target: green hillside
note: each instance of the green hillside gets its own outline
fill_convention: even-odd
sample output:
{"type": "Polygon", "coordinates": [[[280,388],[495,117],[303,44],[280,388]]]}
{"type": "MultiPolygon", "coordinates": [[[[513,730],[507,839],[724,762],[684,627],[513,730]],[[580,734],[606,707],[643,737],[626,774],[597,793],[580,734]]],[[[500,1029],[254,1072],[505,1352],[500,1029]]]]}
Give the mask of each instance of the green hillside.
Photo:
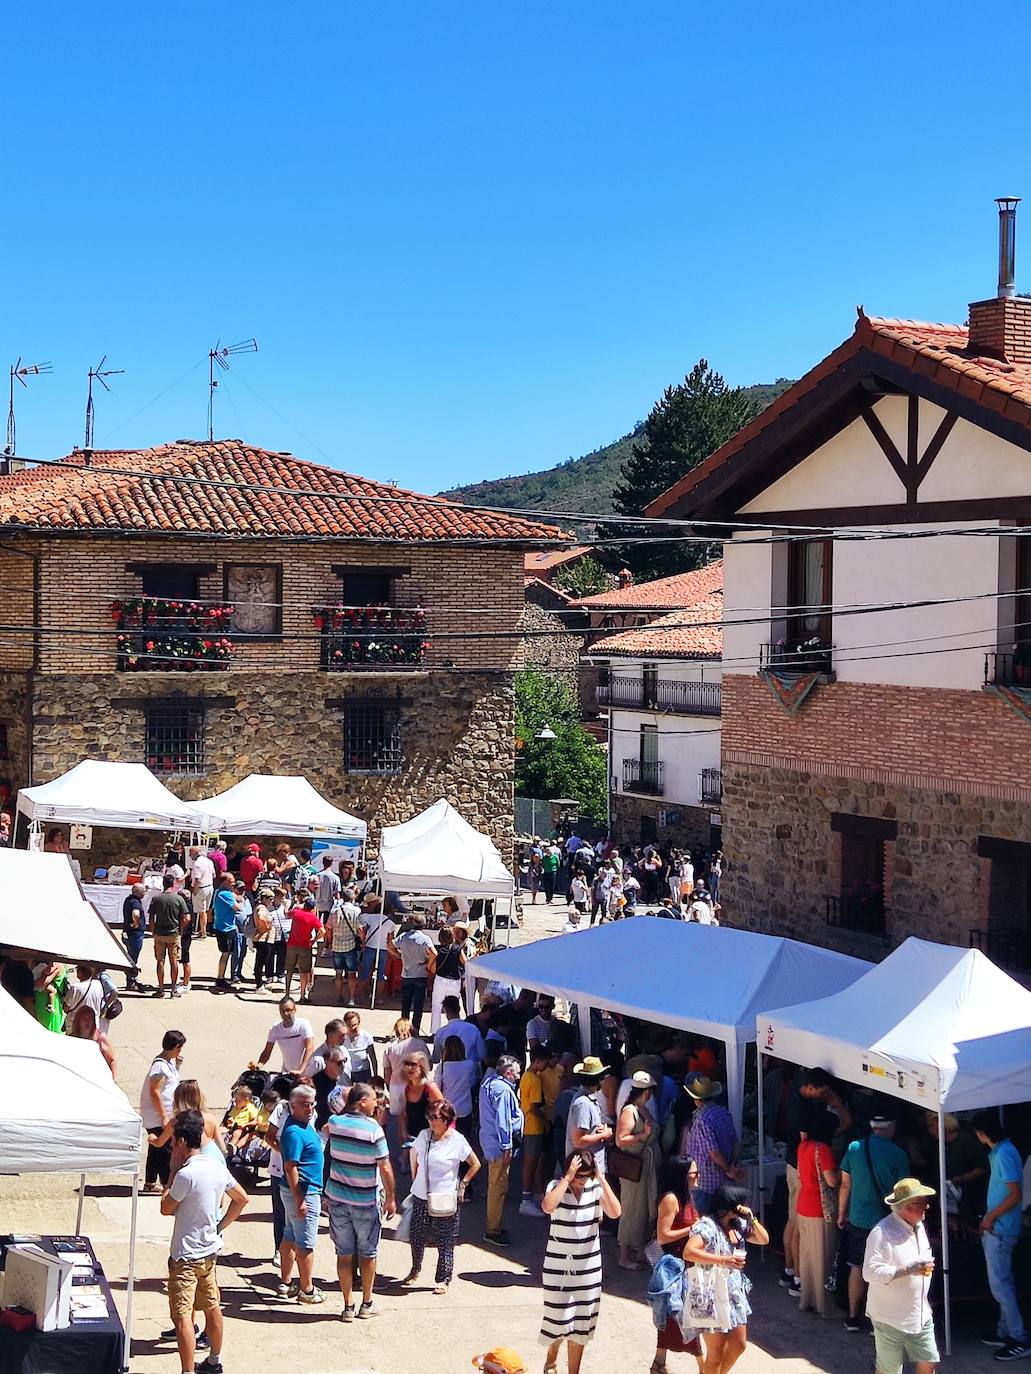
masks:
{"type": "MultiPolygon", "coordinates": [[[[608,445],[578,458],[571,458],[552,468],[524,475],[490,480],[451,489],[441,495],[486,506],[577,512],[604,515],[613,513],[611,494],[618,480],[620,466],[630,455],[633,442],[642,428],[642,421],[628,434],[608,445]]],[[[792,384],[785,378],[770,384],[759,384],[744,389],[765,407],[792,384]]]]}

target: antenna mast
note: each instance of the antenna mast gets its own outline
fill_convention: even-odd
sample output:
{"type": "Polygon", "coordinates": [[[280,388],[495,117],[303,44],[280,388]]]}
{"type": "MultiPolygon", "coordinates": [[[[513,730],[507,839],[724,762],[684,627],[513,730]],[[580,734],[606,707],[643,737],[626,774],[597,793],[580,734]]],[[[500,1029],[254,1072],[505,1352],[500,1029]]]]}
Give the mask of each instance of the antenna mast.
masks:
{"type": "Polygon", "coordinates": [[[52,374],[52,365],[48,362],[36,365],[23,365],[20,357],[9,369],[9,405],[4,456],[13,457],[16,451],[16,428],[14,398],[16,380],[23,386],[27,386],[26,377],[52,374]]]}
{"type": "Polygon", "coordinates": [[[111,391],[105,379],[113,375],[123,375],[124,369],[104,369],[106,354],[94,368],[90,368],[88,375],[88,396],[85,417],[85,434],[84,447],[86,451],[91,451],[93,447],[94,435],[94,419],[93,384],[94,380],[99,381],[106,391],[111,391]]]}
{"type": "Polygon", "coordinates": [[[212,441],[214,437],[214,413],[213,409],[214,397],[218,384],[215,371],[216,365],[223,371],[228,372],[230,368],[228,358],[245,353],[257,353],[258,347],[256,339],[251,338],[231,345],[221,346],[219,342],[209,353],[208,439],[212,441]]]}

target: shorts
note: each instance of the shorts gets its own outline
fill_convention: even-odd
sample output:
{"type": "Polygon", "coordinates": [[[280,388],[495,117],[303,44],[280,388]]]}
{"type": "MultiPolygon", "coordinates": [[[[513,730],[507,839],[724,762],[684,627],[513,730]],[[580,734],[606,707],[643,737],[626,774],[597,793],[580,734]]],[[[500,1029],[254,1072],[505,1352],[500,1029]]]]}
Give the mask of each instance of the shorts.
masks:
{"type": "Polygon", "coordinates": [[[904,1362],[912,1363],[925,1362],[935,1364],[940,1360],[934,1332],[933,1320],[929,1319],[923,1329],[917,1334],[906,1333],[878,1321],[873,1320],[876,1368],[879,1374],[903,1374],[904,1362]]]}
{"type": "Polygon", "coordinates": [[[798,1212],[797,1207],[800,1188],[800,1177],[797,1167],[787,1164],[786,1169],[786,1179],[788,1195],[788,1220],[793,1221],[797,1219],[798,1212]]]}
{"type": "Polygon", "coordinates": [[[314,1251],[317,1240],[322,1197],[321,1190],[309,1188],[306,1192],[305,1197],[307,1205],[305,1218],[302,1220],[298,1213],[293,1192],[289,1186],[282,1182],[281,1193],[285,1216],[284,1239],[304,1251],[314,1251]]]}
{"type": "Polygon", "coordinates": [[[196,1311],[206,1312],[220,1306],[220,1294],[216,1277],[216,1256],[212,1255],[202,1260],[194,1261],[184,1259],[176,1260],[169,1259],[168,1299],[171,1318],[189,1317],[196,1311]]]}
{"type": "Polygon", "coordinates": [[[360,1207],[329,1200],[328,1208],[330,1233],[337,1255],[343,1257],[357,1254],[361,1258],[376,1259],[381,1234],[382,1224],[377,1206],[360,1207]]]}
{"type": "Polygon", "coordinates": [[[191,953],[193,934],[192,925],[187,925],[180,936],[181,948],[180,961],[184,964],[189,964],[191,953]]]}
{"type": "Polygon", "coordinates": [[[346,952],[332,951],[332,959],[335,972],[339,974],[345,973],[357,974],[359,969],[360,952],[357,946],[346,952]]]}
{"type": "Polygon", "coordinates": [[[179,962],[181,950],[180,938],[179,934],[167,936],[156,934],[153,938],[153,944],[155,956],[158,961],[162,961],[166,954],[172,959],[179,962]]]}
{"type": "Polygon", "coordinates": [[[192,894],[192,901],[194,912],[198,914],[203,911],[211,911],[213,902],[213,887],[207,886],[195,889],[192,894]]]}
{"type": "Polygon", "coordinates": [[[382,979],[385,975],[385,970],[388,952],[385,948],[377,951],[372,948],[367,948],[362,952],[361,967],[361,977],[365,981],[371,979],[375,958],[377,979],[382,979]]]}
{"type": "Polygon", "coordinates": [[[286,962],[285,967],[287,976],[291,976],[296,972],[306,974],[312,972],[313,962],[313,952],[312,947],[288,946],[286,952],[286,962]]]}
{"type": "Polygon", "coordinates": [[[846,1256],[848,1265],[861,1268],[864,1262],[866,1245],[871,1230],[858,1227],[849,1222],[846,1229],[846,1256]]]}
{"type": "Polygon", "coordinates": [[[223,954],[232,954],[235,948],[236,932],[235,928],[227,931],[214,931],[218,950],[223,954]]]}
{"type": "Polygon", "coordinates": [[[537,1159],[543,1155],[545,1148],[546,1134],[543,1132],[534,1134],[524,1134],[522,1138],[523,1157],[537,1159]]]}

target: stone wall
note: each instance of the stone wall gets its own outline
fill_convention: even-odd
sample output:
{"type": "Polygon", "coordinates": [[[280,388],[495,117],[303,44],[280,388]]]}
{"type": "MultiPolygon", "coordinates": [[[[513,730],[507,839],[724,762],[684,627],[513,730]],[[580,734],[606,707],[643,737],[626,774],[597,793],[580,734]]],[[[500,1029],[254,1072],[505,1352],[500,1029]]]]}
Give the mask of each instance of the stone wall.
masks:
{"type": "Polygon", "coordinates": [[[1031,810],[1017,799],[984,797],[962,786],[933,790],[788,767],[762,767],[723,760],[723,846],[727,859],[720,897],[729,924],[805,940],[877,960],[910,935],[967,947],[971,928],[986,928],[990,861],[978,858],[979,836],[1031,843],[1031,810]],[[833,812],[895,821],[898,838],[885,842],[886,936],[880,939],[827,926],[825,897],[838,893],[841,836],[830,830],[833,812]]]}
{"type": "MultiPolygon", "coordinates": [[[[0,734],[0,744],[6,735],[6,753],[0,753],[0,783],[9,786],[9,809],[13,810],[17,791],[28,781],[29,753],[27,710],[30,677],[27,673],[0,670],[0,724],[5,728],[0,734]]],[[[0,805],[7,807],[4,797],[4,789],[0,786],[0,805]]]]}
{"type": "Polygon", "coordinates": [[[520,620],[520,629],[524,636],[522,643],[522,657],[523,667],[536,670],[561,679],[575,695],[578,691],[579,657],[583,642],[582,636],[567,631],[562,618],[529,601],[524,607],[520,620]]]}
{"type": "MultiPolygon", "coordinates": [[[[219,792],[253,772],[304,774],[329,800],[369,822],[371,851],[375,851],[381,826],[406,820],[442,796],[452,801],[470,823],[489,834],[506,857],[513,852],[514,696],[509,675],[485,673],[252,673],[236,670],[226,674],[44,674],[35,679],[34,776],[39,783],[55,777],[85,757],[144,762],[144,707],[148,701],[197,701],[206,704],[206,775],[166,779],[171,790],[188,801],[219,792]],[[342,704],[350,698],[399,704],[404,765],[398,776],[370,776],[345,771],[342,704]]],[[[104,862],[124,851],[157,854],[162,837],[134,831],[130,841],[98,832],[88,863],[104,862]]]]}
{"type": "Polygon", "coordinates": [[[611,830],[613,838],[623,844],[636,844],[640,842],[642,817],[655,820],[657,843],[661,846],[673,846],[695,852],[710,849],[710,832],[709,809],[687,806],[668,807],[679,813],[680,821],[671,827],[659,824],[659,815],[668,806],[661,799],[641,797],[622,793],[614,793],[611,798],[611,830]]]}

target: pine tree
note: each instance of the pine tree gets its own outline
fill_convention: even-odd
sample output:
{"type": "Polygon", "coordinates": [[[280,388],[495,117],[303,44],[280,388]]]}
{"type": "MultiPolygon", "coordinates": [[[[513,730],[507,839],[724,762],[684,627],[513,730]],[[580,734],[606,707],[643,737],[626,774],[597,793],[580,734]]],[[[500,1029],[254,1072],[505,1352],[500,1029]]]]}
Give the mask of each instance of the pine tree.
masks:
{"type": "MultiPolygon", "coordinates": [[[[668,387],[651,411],[643,427],[642,438],[633,445],[632,456],[621,465],[620,480],[613,493],[613,505],[620,514],[640,516],[654,499],[726,442],[760,410],[762,406],[741,388],[732,388],[701,358],[680,386],[668,387]]],[[[714,545],[672,542],[655,544],[628,544],[619,548],[619,558],[641,579],[665,576],[701,566],[715,556],[714,545]]],[[[609,528],[609,534],[628,534],[627,526],[609,528]]]]}

